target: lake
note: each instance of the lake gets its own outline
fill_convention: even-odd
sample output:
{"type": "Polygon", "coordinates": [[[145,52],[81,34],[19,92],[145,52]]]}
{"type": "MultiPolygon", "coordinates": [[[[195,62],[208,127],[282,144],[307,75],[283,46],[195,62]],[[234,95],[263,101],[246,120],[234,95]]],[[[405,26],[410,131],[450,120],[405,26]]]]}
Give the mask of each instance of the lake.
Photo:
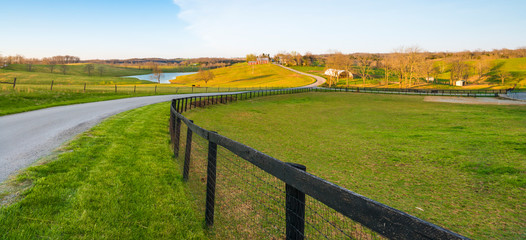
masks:
{"type": "MultiPolygon", "coordinates": [[[[162,73],[160,80],[160,83],[170,83],[169,80],[176,79],[176,77],[184,75],[187,75],[197,73],[195,72],[177,72],[173,73],[162,73]]],[[[153,74],[146,74],[144,75],[140,75],[128,76],[124,76],[127,78],[136,78],[141,80],[145,80],[155,82],[157,82],[157,79],[153,77],[153,74]]]]}

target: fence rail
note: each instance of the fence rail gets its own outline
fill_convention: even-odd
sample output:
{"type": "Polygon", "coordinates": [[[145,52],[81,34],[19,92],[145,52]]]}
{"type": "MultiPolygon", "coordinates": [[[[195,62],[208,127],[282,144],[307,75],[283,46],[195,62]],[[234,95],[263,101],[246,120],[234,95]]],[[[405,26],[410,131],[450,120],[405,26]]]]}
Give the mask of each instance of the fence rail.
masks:
{"type": "Polygon", "coordinates": [[[201,97],[190,97],[173,100],[170,109],[170,134],[175,155],[182,163],[183,178],[190,183],[193,192],[197,195],[207,195],[196,198],[203,211],[207,225],[213,228],[217,238],[230,238],[303,239],[307,238],[326,239],[468,239],[460,235],[360,195],[307,172],[305,166],[280,161],[255,149],[197,125],[185,117],[181,113],[193,108],[269,95],[317,91],[313,88],[256,91],[201,97]],[[186,143],[181,140],[182,130],[186,131],[186,143]],[[184,160],[179,155],[179,149],[185,149],[184,160]],[[214,221],[215,216],[220,216],[220,220],[214,221]],[[247,219],[239,220],[241,215],[247,219]],[[180,128],[185,125],[185,129],[180,128]]]}
{"type": "Polygon", "coordinates": [[[505,94],[511,90],[509,89],[485,90],[453,90],[431,89],[419,89],[397,88],[368,88],[352,87],[350,88],[315,88],[315,91],[357,92],[368,93],[396,94],[411,95],[422,95],[445,96],[475,97],[498,97],[499,94],[505,94]]]}

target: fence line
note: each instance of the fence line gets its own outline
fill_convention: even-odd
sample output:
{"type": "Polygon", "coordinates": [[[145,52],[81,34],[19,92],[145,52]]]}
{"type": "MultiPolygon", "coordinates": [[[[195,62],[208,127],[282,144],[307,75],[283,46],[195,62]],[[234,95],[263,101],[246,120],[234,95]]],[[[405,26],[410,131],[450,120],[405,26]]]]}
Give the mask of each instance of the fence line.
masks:
{"type": "Polygon", "coordinates": [[[278,238],[295,239],[314,238],[337,239],[343,238],[364,239],[468,239],[460,235],[360,195],[306,172],[305,166],[283,162],[248,146],[198,126],[181,114],[191,108],[231,102],[260,96],[317,91],[313,88],[298,88],[262,91],[257,91],[201,97],[190,97],[173,100],[170,109],[170,131],[175,157],[179,156],[180,145],[184,144],[185,158],[181,159],[184,178],[188,181],[203,212],[207,225],[212,228],[218,238],[278,238]],[[181,139],[181,129],[187,132],[186,145],[181,139]],[[247,221],[239,220],[243,216],[247,221]],[[214,220],[218,215],[220,220],[214,220]],[[180,128],[185,125],[185,129],[180,128]]]}
{"type": "Polygon", "coordinates": [[[497,97],[501,94],[505,94],[512,89],[483,90],[453,90],[431,89],[421,89],[399,88],[383,88],[351,87],[349,88],[315,88],[315,91],[338,92],[353,92],[372,93],[391,94],[414,95],[422,95],[445,96],[474,97],[497,97]]]}

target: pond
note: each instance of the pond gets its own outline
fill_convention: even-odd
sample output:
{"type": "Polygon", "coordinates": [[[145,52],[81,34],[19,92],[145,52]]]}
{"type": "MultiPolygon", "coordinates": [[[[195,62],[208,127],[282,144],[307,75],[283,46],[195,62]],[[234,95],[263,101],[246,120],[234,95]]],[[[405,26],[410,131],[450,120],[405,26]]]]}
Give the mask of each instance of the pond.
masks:
{"type": "MultiPolygon", "coordinates": [[[[173,73],[162,73],[160,80],[160,83],[170,83],[169,80],[176,79],[176,77],[184,75],[187,75],[197,73],[195,72],[177,72],[173,73]]],[[[158,79],[154,78],[153,74],[146,74],[144,75],[125,76],[123,77],[130,78],[136,78],[140,80],[145,80],[155,82],[157,82],[157,80],[158,79]]]]}

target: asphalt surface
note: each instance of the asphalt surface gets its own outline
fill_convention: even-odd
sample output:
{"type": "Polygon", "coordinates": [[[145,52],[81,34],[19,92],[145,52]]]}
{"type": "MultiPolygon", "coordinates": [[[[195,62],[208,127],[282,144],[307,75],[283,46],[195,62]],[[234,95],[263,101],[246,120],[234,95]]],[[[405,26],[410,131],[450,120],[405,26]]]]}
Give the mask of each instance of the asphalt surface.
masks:
{"type": "Polygon", "coordinates": [[[153,96],[130,98],[81,104],[72,105],[48,108],[39,110],[4,116],[0,117],[0,182],[4,181],[13,173],[30,165],[41,157],[48,155],[56,148],[73,137],[89,129],[106,118],[121,112],[151,104],[169,101],[173,99],[191,96],[207,96],[221,94],[219,93],[210,93],[206,94],[186,94],[153,96]]]}
{"type": "MultiPolygon", "coordinates": [[[[225,93],[202,93],[200,94],[187,94],[152,96],[131,98],[97,102],[55,107],[0,117],[0,182],[4,181],[11,175],[22,169],[26,168],[40,158],[49,155],[55,149],[75,136],[89,129],[108,117],[121,112],[151,104],[169,101],[173,99],[182,98],[190,96],[209,96],[223,94],[225,93]]],[[[289,68],[283,67],[289,70],[315,78],[317,82],[301,88],[317,86],[325,81],[323,78],[309,74],[305,74],[289,68]]]]}

